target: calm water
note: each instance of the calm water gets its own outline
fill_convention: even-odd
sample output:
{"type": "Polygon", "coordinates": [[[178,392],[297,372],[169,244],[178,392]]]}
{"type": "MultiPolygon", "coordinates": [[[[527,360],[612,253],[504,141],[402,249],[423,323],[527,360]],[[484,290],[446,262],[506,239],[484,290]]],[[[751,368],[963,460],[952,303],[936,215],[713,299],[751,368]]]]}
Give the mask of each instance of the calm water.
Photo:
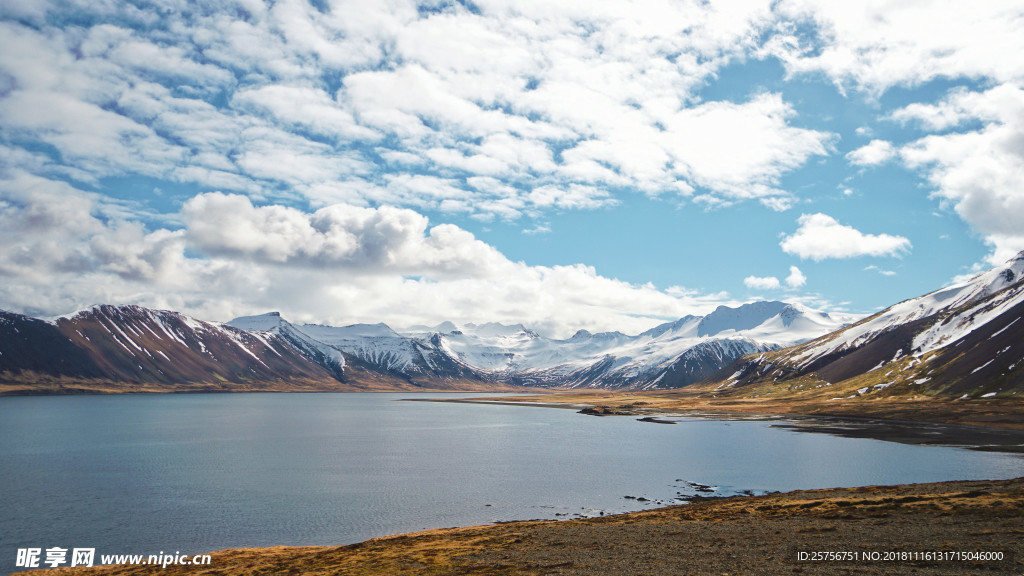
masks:
{"type": "Polygon", "coordinates": [[[1007,477],[1024,475],[1024,458],[1012,455],[844,438],[772,428],[768,423],[689,420],[672,426],[639,422],[629,417],[596,418],[550,408],[395,401],[410,394],[209,394],[0,398],[0,573],[13,571],[17,547],[95,547],[98,554],[155,554],[161,551],[201,552],[230,547],[351,543],[377,536],[429,528],[632,510],[646,506],[624,495],[664,500],[694,491],[681,480],[717,486],[720,493],[1007,477]]]}

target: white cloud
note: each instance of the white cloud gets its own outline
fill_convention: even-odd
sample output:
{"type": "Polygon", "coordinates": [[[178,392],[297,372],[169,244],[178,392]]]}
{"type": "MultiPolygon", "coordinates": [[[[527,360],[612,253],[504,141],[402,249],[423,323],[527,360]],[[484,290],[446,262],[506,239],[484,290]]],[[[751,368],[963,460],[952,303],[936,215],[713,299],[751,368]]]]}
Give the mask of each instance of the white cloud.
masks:
{"type": "MultiPolygon", "coordinates": [[[[409,207],[471,212],[476,218],[535,216],[538,211],[603,207],[617,200],[584,190],[631,189],[650,195],[702,195],[722,205],[755,198],[773,210],[787,210],[796,200],[778,186],[781,177],[816,156],[828,154],[834,135],[794,125],[795,110],[777,94],[758,94],[743,102],[698,101],[697,92],[719,69],[753,48],[759,32],[772,21],[769,1],[722,4],[669,4],[658,0],[580,7],[539,3],[483,2],[473,11],[456,7],[435,14],[421,13],[412,2],[333,2],[322,12],[306,2],[288,0],[268,6],[255,1],[231,5],[238,17],[184,6],[166,11],[107,4],[70,6],[60,9],[94,24],[65,29],[0,22],[0,89],[13,88],[0,102],[0,121],[22,141],[56,148],[65,173],[76,171],[87,179],[141,175],[249,193],[304,195],[316,204],[340,198],[355,204],[390,202],[409,207]],[[387,178],[396,165],[415,166],[417,175],[460,181],[499,176],[511,191],[458,185],[472,198],[436,200],[430,205],[394,188],[387,178]],[[536,189],[565,191],[560,200],[523,207],[523,196],[536,189]]],[[[53,6],[17,4],[12,12],[37,19],[53,6]]]]}
{"type": "Polygon", "coordinates": [[[979,120],[986,122],[1000,122],[1005,120],[1006,112],[1020,106],[1021,88],[1012,84],[1002,84],[984,92],[970,91],[964,88],[952,89],[943,100],[934,104],[913,103],[893,112],[891,118],[903,124],[917,122],[929,129],[935,131],[948,129],[959,125],[966,121],[979,120]]]}
{"type": "Polygon", "coordinates": [[[743,199],[786,194],[772,188],[783,173],[804,163],[810,156],[827,154],[833,136],[827,133],[792,127],[787,124],[787,119],[795,115],[794,109],[777,94],[760,94],[746,103],[713,102],[680,111],[662,119],[669,131],[664,136],[666,152],[678,161],[677,173],[691,177],[694,182],[729,198],[743,199]]]}
{"type": "Polygon", "coordinates": [[[796,202],[796,199],[790,196],[771,196],[767,197],[764,197],[759,200],[761,204],[770,209],[777,212],[783,212],[788,210],[794,206],[796,202]]]}
{"type": "Polygon", "coordinates": [[[893,86],[913,86],[937,78],[990,78],[1000,82],[1024,78],[1024,60],[1007,56],[1024,52],[1024,35],[1020,35],[1020,21],[1024,13],[1020,3],[1012,0],[971,3],[943,0],[895,4],[887,2],[852,3],[827,0],[786,0],[777,4],[777,12],[797,22],[812,23],[818,33],[817,37],[799,37],[794,25],[787,36],[777,37],[771,50],[782,58],[791,72],[824,72],[840,83],[861,87],[877,94],[893,86]]]}
{"type": "MultiPolygon", "coordinates": [[[[782,282],[775,276],[762,277],[752,276],[747,276],[743,281],[745,286],[750,289],[757,290],[779,290],[782,286],[782,282]]],[[[790,273],[784,280],[786,286],[792,289],[799,288],[805,285],[807,278],[796,266],[789,266],[790,273]]]]}
{"type": "Polygon", "coordinates": [[[184,256],[184,239],[181,231],[159,230],[148,234],[139,224],[122,219],[123,208],[109,203],[97,195],[78,190],[63,182],[45,179],[15,171],[0,179],[0,273],[5,279],[0,288],[0,301],[7,307],[30,313],[49,314],[107,300],[114,293],[121,299],[153,290],[156,285],[176,290],[189,285],[193,268],[202,267],[201,263],[187,262],[184,256]]]}
{"type": "Polygon", "coordinates": [[[785,280],[786,285],[791,288],[798,288],[802,287],[806,284],[807,278],[797,266],[789,266],[790,273],[785,280]]]}
{"type": "Polygon", "coordinates": [[[551,232],[550,226],[546,224],[538,224],[531,228],[522,230],[522,234],[530,235],[547,234],[551,232]]]}
{"type": "Polygon", "coordinates": [[[744,279],[744,285],[748,288],[756,290],[775,290],[781,287],[780,280],[776,277],[765,277],[749,276],[744,279]]]}
{"type": "Polygon", "coordinates": [[[957,213],[993,247],[988,259],[991,264],[1000,264],[1024,248],[1024,235],[1020,223],[1024,217],[1024,191],[1020,184],[1024,179],[1024,88],[1003,85],[981,92],[955,91],[936,105],[907,107],[895,114],[906,120],[915,119],[935,127],[951,127],[970,120],[982,122],[982,128],[967,131],[930,135],[904,146],[900,151],[901,158],[908,167],[921,170],[935,188],[934,196],[953,205],[957,213]]]}
{"type": "Polygon", "coordinates": [[[374,131],[359,125],[350,111],[331,99],[325,91],[312,87],[276,85],[268,85],[239,91],[232,96],[233,103],[238,108],[250,107],[254,110],[265,113],[287,126],[299,127],[316,134],[334,136],[342,139],[373,140],[380,136],[374,131]]]}
{"type": "Polygon", "coordinates": [[[890,160],[897,155],[896,149],[890,142],[876,139],[871,141],[870,143],[847,154],[846,157],[851,164],[861,166],[874,166],[882,164],[890,160]]]}
{"type": "Polygon", "coordinates": [[[472,234],[451,225],[443,224],[427,230],[428,220],[413,210],[384,207],[375,209],[336,204],[308,214],[293,208],[276,205],[255,207],[246,196],[211,193],[197,196],[188,201],[183,208],[190,243],[206,254],[223,256],[268,263],[329,267],[373,273],[480,276],[490,276],[509,266],[509,262],[493,248],[474,238],[472,234]]]}
{"type": "Polygon", "coordinates": [[[911,243],[907,238],[885,234],[875,235],[863,233],[850,226],[843,225],[827,214],[802,214],[798,220],[799,227],[794,234],[784,237],[780,244],[784,252],[806,259],[818,261],[830,258],[848,258],[862,256],[899,256],[911,250],[911,243]]]}
{"type": "Polygon", "coordinates": [[[566,209],[579,208],[596,208],[615,205],[617,201],[611,197],[607,191],[594,187],[578,185],[572,185],[566,188],[555,186],[546,186],[534,189],[528,196],[531,205],[541,208],[554,207],[566,209]]]}
{"type": "MultiPolygon", "coordinates": [[[[1024,36],[1020,32],[1024,6],[1014,0],[968,3],[946,0],[901,3],[881,2],[855,3],[820,0],[786,0],[776,5],[776,12],[786,20],[777,26],[781,33],[770,40],[763,51],[780,56],[791,74],[824,73],[842,88],[855,87],[876,98],[892,87],[917,87],[938,78],[990,88],[986,89],[957,88],[939,103],[916,102],[886,116],[905,125],[913,122],[930,131],[960,130],[952,133],[931,135],[898,149],[898,157],[909,167],[920,170],[936,189],[935,197],[955,207],[957,212],[992,248],[987,261],[996,265],[1024,248],[1024,235],[1017,224],[1024,215],[1024,201],[1020,189],[1024,134],[1021,93],[1024,89],[1024,60],[1009,56],[1024,52],[1024,36]]],[[[891,160],[893,150],[881,143],[872,149],[870,144],[850,156],[851,162],[869,165],[891,160]]],[[[858,135],[867,136],[872,132],[857,130],[858,135]]]]}
{"type": "Polygon", "coordinates": [[[865,271],[876,271],[878,274],[889,277],[895,276],[897,273],[891,270],[882,269],[874,265],[870,265],[864,268],[865,271]]]}
{"type": "Polygon", "coordinates": [[[719,304],[738,304],[723,294],[704,295],[677,286],[662,291],[649,284],[634,284],[602,276],[586,265],[535,266],[513,261],[466,231],[450,224],[430,226],[425,216],[410,210],[388,207],[374,209],[338,204],[307,212],[275,204],[256,206],[245,196],[214,193],[197,195],[184,204],[181,216],[187,228],[150,230],[122,216],[120,208],[107,206],[99,196],[71,188],[64,183],[21,174],[0,181],[0,272],[6,280],[0,286],[0,300],[7,309],[43,316],[57,315],[95,303],[131,303],[179,310],[213,321],[274,309],[294,320],[340,324],[384,321],[398,326],[449,319],[458,323],[488,321],[521,322],[555,336],[567,336],[578,328],[639,332],[661,322],[688,314],[707,313],[719,304]]]}

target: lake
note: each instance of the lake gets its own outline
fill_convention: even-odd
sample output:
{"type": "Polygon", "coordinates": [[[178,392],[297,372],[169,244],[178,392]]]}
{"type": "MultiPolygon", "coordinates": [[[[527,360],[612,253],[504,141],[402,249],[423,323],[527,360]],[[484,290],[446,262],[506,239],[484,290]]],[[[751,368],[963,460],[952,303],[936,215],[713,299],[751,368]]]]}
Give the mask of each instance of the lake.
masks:
{"type": "Polygon", "coordinates": [[[1024,475],[1024,459],[1020,455],[918,446],[781,429],[768,422],[686,419],[675,425],[644,423],[630,417],[593,417],[545,407],[397,401],[409,397],[469,397],[473,394],[252,394],[0,397],[0,574],[14,571],[17,548],[95,547],[97,554],[197,553],[231,547],[346,544],[393,533],[521,519],[560,518],[643,509],[696,491],[689,482],[716,487],[718,494],[969,479],[1001,479],[1024,475]]]}

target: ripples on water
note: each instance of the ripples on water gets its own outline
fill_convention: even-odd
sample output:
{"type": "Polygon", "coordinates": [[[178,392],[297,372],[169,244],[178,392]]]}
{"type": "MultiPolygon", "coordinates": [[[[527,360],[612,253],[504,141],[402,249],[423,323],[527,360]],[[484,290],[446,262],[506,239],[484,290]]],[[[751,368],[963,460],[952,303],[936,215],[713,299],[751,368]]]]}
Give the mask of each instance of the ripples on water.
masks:
{"type": "Polygon", "coordinates": [[[346,544],[381,535],[425,529],[520,519],[559,518],[642,509],[696,491],[686,481],[716,486],[718,494],[964,479],[1010,478],[1024,474],[1024,460],[1019,456],[800,433],[771,427],[767,422],[685,420],[674,426],[643,423],[627,417],[594,418],[551,408],[395,401],[410,394],[209,394],[0,398],[0,543],[0,571],[12,571],[17,547],[97,547],[97,554],[148,554],[169,549],[192,553],[230,547],[346,544]]]}

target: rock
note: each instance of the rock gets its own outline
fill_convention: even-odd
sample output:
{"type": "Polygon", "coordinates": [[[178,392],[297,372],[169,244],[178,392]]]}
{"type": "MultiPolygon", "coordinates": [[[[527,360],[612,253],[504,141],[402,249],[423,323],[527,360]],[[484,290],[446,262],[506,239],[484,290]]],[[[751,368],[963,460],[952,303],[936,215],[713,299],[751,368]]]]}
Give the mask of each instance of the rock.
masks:
{"type": "Polygon", "coordinates": [[[622,415],[629,415],[631,413],[607,406],[594,406],[582,409],[577,413],[583,414],[599,416],[622,415]]]}

